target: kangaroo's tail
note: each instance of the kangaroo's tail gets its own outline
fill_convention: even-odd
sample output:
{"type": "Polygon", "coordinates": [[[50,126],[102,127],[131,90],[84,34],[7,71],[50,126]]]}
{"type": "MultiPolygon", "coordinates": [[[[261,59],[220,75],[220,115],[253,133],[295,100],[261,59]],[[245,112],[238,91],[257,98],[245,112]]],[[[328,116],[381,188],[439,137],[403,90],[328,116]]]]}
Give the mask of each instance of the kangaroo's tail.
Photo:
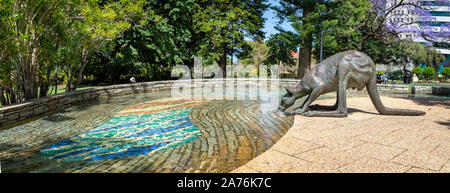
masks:
{"type": "Polygon", "coordinates": [[[375,75],[371,81],[370,79],[366,86],[367,88],[368,93],[372,101],[372,102],[379,113],[383,115],[400,115],[415,116],[424,115],[425,113],[426,112],[416,110],[396,109],[390,109],[385,107],[382,103],[378,94],[376,83],[376,78],[375,75]]]}

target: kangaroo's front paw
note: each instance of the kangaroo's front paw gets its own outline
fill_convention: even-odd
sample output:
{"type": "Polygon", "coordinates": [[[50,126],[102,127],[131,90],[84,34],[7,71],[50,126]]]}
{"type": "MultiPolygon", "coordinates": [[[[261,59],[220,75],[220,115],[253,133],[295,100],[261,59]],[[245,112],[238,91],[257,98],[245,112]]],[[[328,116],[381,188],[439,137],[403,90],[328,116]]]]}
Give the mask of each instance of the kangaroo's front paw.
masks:
{"type": "Polygon", "coordinates": [[[296,109],[295,112],[295,113],[299,115],[304,113],[308,110],[305,108],[298,108],[300,109],[296,109]]]}
{"type": "Polygon", "coordinates": [[[309,117],[311,117],[315,115],[316,114],[312,111],[306,111],[308,112],[304,112],[303,115],[309,117]]]}

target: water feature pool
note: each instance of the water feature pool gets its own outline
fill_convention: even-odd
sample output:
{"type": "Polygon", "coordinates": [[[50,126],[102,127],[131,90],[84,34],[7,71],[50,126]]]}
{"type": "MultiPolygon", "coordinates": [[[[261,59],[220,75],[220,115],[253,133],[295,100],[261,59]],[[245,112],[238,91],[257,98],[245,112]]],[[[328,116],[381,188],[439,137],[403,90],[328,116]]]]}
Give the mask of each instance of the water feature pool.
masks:
{"type": "MultiPolygon", "coordinates": [[[[100,100],[91,101],[64,109],[12,128],[0,131],[0,156],[3,172],[228,172],[249,161],[269,148],[292,126],[294,116],[286,117],[281,117],[273,111],[263,111],[264,100],[247,100],[248,96],[255,93],[244,93],[243,100],[189,100],[171,97],[171,93],[167,91],[155,92],[129,95],[100,100]]],[[[280,95],[280,93],[256,93],[270,95],[280,95]]]]}

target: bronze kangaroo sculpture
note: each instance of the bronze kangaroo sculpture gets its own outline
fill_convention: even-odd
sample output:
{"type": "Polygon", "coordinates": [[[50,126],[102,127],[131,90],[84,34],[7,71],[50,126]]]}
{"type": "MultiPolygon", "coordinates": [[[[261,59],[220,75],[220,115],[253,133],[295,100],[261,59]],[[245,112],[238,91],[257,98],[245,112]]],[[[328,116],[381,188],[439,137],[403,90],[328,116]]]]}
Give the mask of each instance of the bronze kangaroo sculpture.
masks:
{"type": "Polygon", "coordinates": [[[403,115],[416,116],[426,114],[422,111],[399,109],[390,109],[385,107],[382,103],[378,94],[376,82],[375,65],[372,59],[363,53],[358,51],[344,51],[331,56],[320,63],[306,73],[297,87],[292,91],[286,88],[287,92],[281,99],[281,103],[278,109],[282,112],[294,104],[296,100],[308,94],[308,96],[304,103],[294,111],[297,114],[302,114],[306,116],[331,117],[347,117],[346,88],[357,88],[359,91],[366,87],[373,104],[379,113],[383,115],[403,115]],[[336,104],[332,106],[309,105],[322,94],[329,92],[337,92],[336,104]],[[314,110],[329,110],[327,111],[309,111],[309,109],[314,110]]]}

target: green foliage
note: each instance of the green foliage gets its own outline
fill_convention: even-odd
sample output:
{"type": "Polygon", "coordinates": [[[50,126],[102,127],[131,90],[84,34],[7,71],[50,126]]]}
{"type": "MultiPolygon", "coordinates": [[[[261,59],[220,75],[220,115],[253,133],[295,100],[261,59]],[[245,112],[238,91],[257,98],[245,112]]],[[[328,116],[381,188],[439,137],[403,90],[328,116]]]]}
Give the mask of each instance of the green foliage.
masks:
{"type": "Polygon", "coordinates": [[[450,76],[450,67],[446,67],[442,70],[442,74],[446,76],[446,77],[450,76]]]}
{"type": "MultiPolygon", "coordinates": [[[[0,102],[4,104],[19,102],[29,99],[45,96],[54,80],[58,80],[60,72],[64,71],[68,79],[68,85],[77,80],[77,86],[82,78],[84,68],[91,54],[103,46],[107,42],[121,35],[123,31],[131,26],[131,22],[137,21],[142,13],[142,0],[121,0],[106,3],[100,0],[88,0],[84,1],[78,0],[71,1],[63,0],[25,0],[21,1],[7,0],[2,0],[0,4],[0,47],[0,78],[3,82],[0,86],[0,102]]],[[[69,90],[74,89],[69,86],[69,90]]]]}
{"type": "Polygon", "coordinates": [[[444,60],[445,62],[445,58],[444,55],[443,55],[436,50],[436,48],[429,46],[427,46],[427,53],[425,61],[425,63],[429,65],[434,67],[435,68],[439,68],[439,67],[444,60]]]}
{"type": "Polygon", "coordinates": [[[249,57],[242,60],[242,64],[249,64],[257,66],[258,65],[262,64],[263,62],[267,57],[269,50],[268,46],[264,43],[261,43],[257,41],[248,41],[249,46],[250,44],[251,50],[249,57]]]}
{"type": "Polygon", "coordinates": [[[213,2],[204,0],[198,1],[201,8],[194,13],[193,16],[197,22],[194,23],[194,28],[197,33],[198,34],[203,37],[199,44],[199,49],[197,53],[199,56],[208,57],[220,56],[219,62],[223,69],[227,63],[227,54],[236,55],[242,59],[247,58],[251,49],[244,37],[247,37],[257,40],[261,40],[264,34],[262,30],[264,24],[263,11],[269,7],[265,4],[266,0],[241,1],[237,0],[217,0],[213,2]]]}
{"type": "Polygon", "coordinates": [[[423,73],[423,69],[420,67],[416,67],[412,69],[412,72],[416,74],[417,75],[421,75],[423,73]]]}
{"type": "MultiPolygon", "coordinates": [[[[0,86],[0,102],[6,104],[20,102],[26,99],[37,98],[39,95],[38,88],[42,85],[46,88],[40,88],[46,91],[49,77],[48,72],[52,69],[55,58],[50,54],[56,51],[61,35],[60,29],[64,27],[64,23],[59,22],[69,15],[63,10],[71,5],[68,2],[60,0],[26,0],[22,1],[2,0],[0,3],[0,40],[0,78],[3,82],[0,86]]],[[[41,92],[41,96],[45,96],[46,92],[41,92]]]]}
{"type": "Polygon", "coordinates": [[[426,67],[423,71],[423,74],[426,76],[427,80],[431,77],[435,75],[435,71],[434,68],[430,67],[426,67]]]}
{"type": "Polygon", "coordinates": [[[402,79],[403,71],[404,70],[396,70],[392,72],[392,79],[394,79],[398,80],[402,79]]]}
{"type": "Polygon", "coordinates": [[[139,81],[159,80],[172,78],[170,72],[173,66],[182,64],[193,67],[193,56],[201,56],[204,65],[213,65],[223,61],[230,65],[229,54],[237,54],[239,58],[243,59],[255,57],[256,52],[252,52],[252,45],[243,37],[262,38],[263,34],[261,30],[263,25],[262,11],[266,8],[263,1],[257,0],[245,2],[235,1],[227,1],[181,0],[157,0],[144,2],[146,16],[140,22],[136,22],[126,31],[122,37],[116,39],[96,53],[87,69],[87,73],[94,74],[98,81],[121,82],[128,82],[130,77],[135,77],[139,81]]]}
{"type": "Polygon", "coordinates": [[[338,52],[348,50],[357,49],[357,46],[363,35],[361,31],[357,29],[366,18],[369,6],[369,2],[366,0],[340,0],[334,1],[327,2],[321,5],[317,6],[315,14],[311,15],[316,26],[317,30],[314,34],[314,56],[318,59],[320,55],[321,33],[322,29],[324,31],[323,36],[323,58],[328,57],[338,52]]]}
{"type": "Polygon", "coordinates": [[[193,24],[194,20],[191,16],[195,10],[199,10],[199,5],[193,0],[181,1],[173,0],[167,1],[144,2],[145,11],[145,15],[140,22],[135,22],[134,25],[127,30],[122,37],[116,39],[103,49],[96,54],[97,60],[91,61],[91,68],[86,69],[90,73],[95,74],[99,81],[122,82],[128,82],[130,77],[136,77],[138,81],[170,79],[170,71],[173,66],[181,64],[193,65],[191,57],[196,51],[196,41],[194,37],[193,24]]]}
{"type": "Polygon", "coordinates": [[[293,44],[291,39],[288,39],[293,36],[290,36],[286,33],[280,33],[271,35],[269,39],[266,42],[267,46],[269,47],[269,51],[268,56],[264,63],[270,65],[279,65],[284,64],[290,66],[294,65],[295,61],[290,52],[295,50],[296,49],[295,44],[293,44]]]}

